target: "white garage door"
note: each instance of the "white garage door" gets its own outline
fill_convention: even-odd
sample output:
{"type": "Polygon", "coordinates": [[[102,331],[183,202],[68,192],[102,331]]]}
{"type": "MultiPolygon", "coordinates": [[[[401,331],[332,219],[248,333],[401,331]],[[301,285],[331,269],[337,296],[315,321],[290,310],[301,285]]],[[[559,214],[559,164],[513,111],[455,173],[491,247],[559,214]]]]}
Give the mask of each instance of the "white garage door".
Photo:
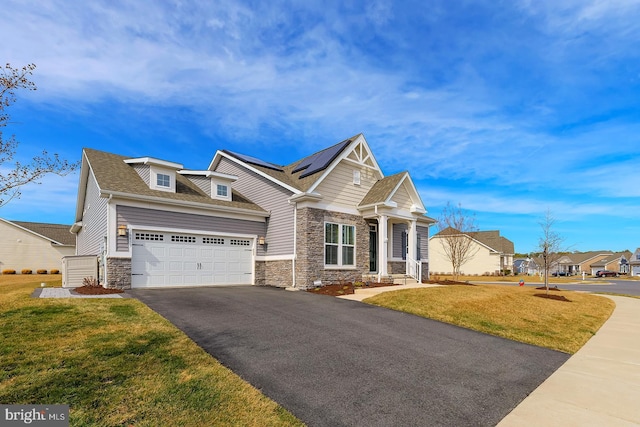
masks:
{"type": "Polygon", "coordinates": [[[180,286],[252,284],[253,259],[252,240],[246,238],[222,236],[209,236],[147,231],[134,231],[132,245],[132,288],[147,287],[180,286]]]}

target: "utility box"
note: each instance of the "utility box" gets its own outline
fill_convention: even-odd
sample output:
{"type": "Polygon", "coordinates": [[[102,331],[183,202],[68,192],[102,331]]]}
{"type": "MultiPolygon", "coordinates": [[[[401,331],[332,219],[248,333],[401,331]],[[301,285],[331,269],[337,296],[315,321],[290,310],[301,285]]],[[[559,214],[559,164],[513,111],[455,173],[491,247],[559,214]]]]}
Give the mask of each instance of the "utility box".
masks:
{"type": "Polygon", "coordinates": [[[73,288],[82,286],[84,278],[93,278],[98,279],[98,257],[94,255],[81,255],[77,256],[65,256],[62,260],[62,286],[65,288],[73,288]]]}

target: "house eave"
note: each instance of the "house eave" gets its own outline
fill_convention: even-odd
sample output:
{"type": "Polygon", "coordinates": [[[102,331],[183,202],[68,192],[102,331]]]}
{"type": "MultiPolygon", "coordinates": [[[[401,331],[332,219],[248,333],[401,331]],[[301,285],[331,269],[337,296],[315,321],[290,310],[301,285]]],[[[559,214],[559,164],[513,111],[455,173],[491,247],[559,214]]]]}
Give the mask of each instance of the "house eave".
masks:
{"type": "Polygon", "coordinates": [[[172,206],[193,207],[215,212],[232,213],[238,213],[265,218],[270,216],[269,212],[225,206],[215,205],[190,201],[167,199],[153,196],[133,194],[113,191],[104,190],[100,193],[102,197],[109,196],[121,199],[137,201],[141,201],[152,202],[172,206]]]}
{"type": "Polygon", "coordinates": [[[314,192],[308,193],[303,193],[295,194],[288,198],[290,203],[295,202],[295,203],[306,202],[316,202],[322,200],[323,196],[321,194],[314,192]]]}

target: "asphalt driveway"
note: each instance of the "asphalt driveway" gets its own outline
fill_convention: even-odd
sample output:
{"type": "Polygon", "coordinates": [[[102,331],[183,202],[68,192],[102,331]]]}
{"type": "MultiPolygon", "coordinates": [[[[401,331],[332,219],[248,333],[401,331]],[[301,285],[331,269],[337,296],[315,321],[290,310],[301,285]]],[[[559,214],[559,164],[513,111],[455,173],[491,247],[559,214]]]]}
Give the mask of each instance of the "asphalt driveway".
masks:
{"type": "Polygon", "coordinates": [[[401,425],[494,426],[553,372],[569,358],[567,354],[518,343],[407,314],[337,298],[265,287],[208,287],[202,288],[134,290],[129,292],[177,326],[214,357],[311,426],[382,426],[401,425]]]}

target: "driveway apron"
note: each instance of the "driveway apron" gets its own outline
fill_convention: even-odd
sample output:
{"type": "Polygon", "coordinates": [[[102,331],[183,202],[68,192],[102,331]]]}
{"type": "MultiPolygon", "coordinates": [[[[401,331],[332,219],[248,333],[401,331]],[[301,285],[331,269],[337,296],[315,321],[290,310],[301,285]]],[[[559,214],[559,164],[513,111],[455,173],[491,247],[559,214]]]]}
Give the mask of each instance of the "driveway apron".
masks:
{"type": "Polygon", "coordinates": [[[274,288],[251,286],[135,290],[130,293],[173,323],[216,359],[311,426],[445,426],[494,426],[551,374],[568,359],[569,355],[492,336],[423,318],[357,302],[302,292],[289,292],[274,288]]]}

